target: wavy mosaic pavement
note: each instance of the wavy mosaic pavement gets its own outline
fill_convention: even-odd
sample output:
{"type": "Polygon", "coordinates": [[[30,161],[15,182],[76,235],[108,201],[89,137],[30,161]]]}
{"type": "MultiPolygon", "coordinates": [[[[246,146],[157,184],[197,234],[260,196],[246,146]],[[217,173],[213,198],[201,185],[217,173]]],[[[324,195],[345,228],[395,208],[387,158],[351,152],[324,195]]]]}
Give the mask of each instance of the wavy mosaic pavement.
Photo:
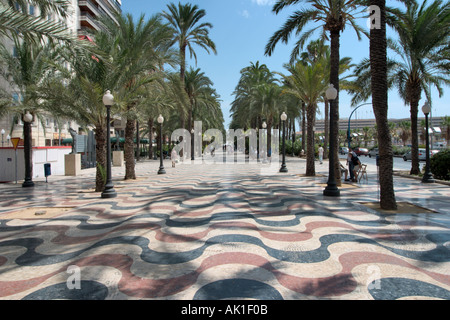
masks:
{"type": "MultiPolygon", "coordinates": [[[[318,186],[317,179],[301,177],[293,173],[262,176],[257,165],[190,166],[184,165],[168,171],[166,175],[145,174],[132,182],[116,181],[118,198],[102,200],[97,193],[82,191],[92,186],[84,180],[82,185],[62,180],[31,191],[18,187],[2,188],[0,198],[0,299],[230,299],[412,299],[416,298],[450,299],[450,215],[445,211],[429,214],[384,215],[358,205],[357,200],[376,200],[376,185],[366,185],[363,192],[358,188],[346,190],[346,200],[331,200],[318,195],[323,187],[318,186]],[[15,218],[13,213],[29,207],[65,207],[71,210],[52,217],[15,218]]],[[[435,186],[426,191],[442,199],[450,195],[448,186],[435,186]]]]}

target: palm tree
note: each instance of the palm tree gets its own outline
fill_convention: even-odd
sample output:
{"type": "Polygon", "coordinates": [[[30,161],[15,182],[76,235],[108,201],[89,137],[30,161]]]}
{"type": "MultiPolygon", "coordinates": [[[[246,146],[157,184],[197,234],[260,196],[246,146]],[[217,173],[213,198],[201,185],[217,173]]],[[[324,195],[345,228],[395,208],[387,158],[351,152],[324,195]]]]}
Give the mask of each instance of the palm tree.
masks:
{"type": "MultiPolygon", "coordinates": [[[[111,75],[113,67],[108,60],[101,56],[93,57],[91,53],[84,51],[77,51],[73,48],[67,46],[58,53],[70,64],[70,70],[61,66],[59,71],[58,76],[42,84],[39,88],[39,97],[47,103],[47,107],[54,116],[69,118],[74,120],[81,125],[87,127],[92,127],[95,133],[96,147],[96,173],[95,192],[102,192],[106,183],[104,174],[106,166],[106,109],[102,101],[102,98],[107,89],[112,88],[111,75]]],[[[95,40],[97,46],[102,48],[105,56],[110,56],[115,49],[114,43],[107,38],[98,36],[95,40]]]]}
{"type": "MultiPolygon", "coordinates": [[[[292,32],[299,36],[309,22],[318,22],[320,24],[302,33],[291,54],[291,64],[295,60],[306,41],[317,30],[322,29],[322,37],[327,39],[327,31],[330,35],[330,72],[329,81],[338,92],[338,96],[334,101],[330,110],[331,126],[331,136],[335,139],[331,145],[330,151],[335,155],[334,167],[336,172],[339,172],[338,147],[339,95],[339,69],[340,57],[339,53],[340,41],[340,34],[344,29],[346,25],[350,25],[356,32],[358,39],[361,39],[361,33],[365,32],[362,28],[355,23],[356,15],[363,12],[359,6],[357,0],[329,0],[325,1],[317,0],[278,0],[271,10],[277,14],[288,5],[294,5],[303,2],[309,4],[311,8],[303,8],[293,13],[288,19],[282,28],[275,32],[266,46],[265,53],[270,56],[272,54],[277,43],[281,41],[287,43],[292,32]]],[[[335,177],[341,177],[338,173],[335,177]]]]}
{"type": "MultiPolygon", "coordinates": [[[[209,52],[217,53],[215,43],[209,38],[209,31],[212,27],[212,24],[207,22],[201,23],[200,20],[206,16],[206,11],[202,9],[199,9],[197,5],[179,3],[178,7],[172,3],[167,6],[169,12],[163,11],[162,16],[167,20],[172,31],[172,36],[173,44],[177,43],[178,45],[180,60],[180,78],[183,82],[185,79],[186,63],[186,49],[188,49],[191,57],[197,62],[197,57],[194,49],[194,45],[199,46],[209,52]]],[[[182,126],[185,127],[185,119],[183,116],[182,121],[182,126]]]]}
{"type": "Polygon", "coordinates": [[[285,65],[285,68],[289,71],[289,75],[282,75],[284,79],[285,85],[284,93],[292,94],[306,103],[307,131],[306,152],[307,156],[306,171],[306,176],[315,176],[314,153],[315,152],[314,141],[313,128],[315,124],[315,117],[317,110],[317,103],[322,100],[323,93],[328,86],[327,80],[326,65],[326,64],[323,58],[305,65],[301,60],[294,64],[285,65]]]}
{"type": "Polygon", "coordinates": [[[37,43],[44,39],[52,40],[61,40],[69,42],[73,44],[80,45],[85,43],[78,41],[77,35],[71,35],[66,27],[62,25],[57,21],[49,21],[47,18],[49,13],[54,13],[63,18],[67,18],[70,13],[69,11],[70,1],[64,0],[9,0],[5,1],[0,1],[0,34],[8,38],[13,39],[24,38],[28,43],[32,42],[37,43]],[[38,17],[28,14],[28,9],[29,5],[37,6],[41,15],[38,17]]]}
{"type": "Polygon", "coordinates": [[[156,15],[147,20],[142,14],[135,22],[131,14],[116,16],[117,24],[110,20],[104,20],[104,31],[99,31],[99,36],[104,32],[116,46],[112,57],[115,64],[112,76],[112,89],[115,93],[116,104],[119,108],[122,115],[126,118],[124,159],[126,163],[125,179],[135,179],[134,146],[135,127],[139,106],[145,101],[144,97],[147,93],[145,85],[161,77],[160,71],[165,62],[172,62],[170,53],[171,39],[171,33],[168,27],[162,24],[160,16],[156,15]]]}
{"type": "Polygon", "coordinates": [[[388,122],[388,91],[387,68],[387,52],[386,29],[386,0],[370,0],[370,4],[378,7],[380,11],[380,28],[371,28],[370,33],[370,57],[372,102],[373,108],[376,119],[378,143],[379,149],[380,208],[394,211],[397,208],[393,184],[393,155],[392,144],[388,122]]]}
{"type": "MultiPolygon", "coordinates": [[[[54,76],[55,67],[52,65],[57,63],[58,58],[52,45],[37,45],[27,39],[21,40],[14,37],[15,52],[13,53],[0,44],[0,59],[3,63],[4,68],[1,69],[0,75],[8,84],[13,94],[5,88],[1,88],[2,104],[2,108],[0,114],[12,113],[15,121],[13,123],[20,119],[23,123],[23,130],[25,163],[31,163],[30,172],[26,173],[26,177],[32,177],[32,158],[31,146],[32,132],[31,123],[23,121],[25,113],[30,113],[33,117],[33,122],[38,119],[45,124],[45,116],[43,113],[45,109],[43,102],[39,99],[37,87],[54,76]]],[[[30,167],[26,166],[26,170],[30,167]]]]}
{"type": "Polygon", "coordinates": [[[406,11],[393,26],[399,35],[399,45],[393,44],[389,47],[403,59],[396,62],[396,71],[394,81],[401,97],[410,105],[411,121],[412,162],[411,175],[420,173],[418,153],[418,133],[417,129],[418,107],[422,91],[426,96],[428,101],[432,101],[429,90],[430,83],[438,89],[440,97],[443,93],[442,85],[450,84],[450,66],[448,41],[450,34],[450,3],[439,0],[435,0],[427,7],[428,1],[424,1],[420,6],[415,0],[408,3],[406,11]]]}
{"type": "Polygon", "coordinates": [[[205,102],[208,97],[209,90],[213,84],[212,82],[199,68],[194,70],[191,66],[190,70],[185,73],[185,79],[184,83],[185,85],[185,89],[189,98],[189,106],[188,124],[187,129],[189,130],[193,129],[194,125],[194,107],[201,104],[205,102]]]}
{"type": "Polygon", "coordinates": [[[406,146],[406,143],[409,138],[410,138],[411,134],[411,122],[409,121],[402,121],[397,124],[397,125],[401,130],[400,135],[401,140],[402,138],[403,146],[406,146]]]}
{"type": "Polygon", "coordinates": [[[231,106],[231,112],[233,119],[231,128],[242,128],[246,129],[252,127],[256,127],[260,128],[263,121],[267,122],[267,151],[271,150],[271,130],[274,123],[274,118],[278,113],[279,104],[281,100],[280,96],[282,89],[274,75],[265,64],[260,64],[259,61],[241,69],[241,76],[239,82],[234,91],[235,98],[231,106]]]}

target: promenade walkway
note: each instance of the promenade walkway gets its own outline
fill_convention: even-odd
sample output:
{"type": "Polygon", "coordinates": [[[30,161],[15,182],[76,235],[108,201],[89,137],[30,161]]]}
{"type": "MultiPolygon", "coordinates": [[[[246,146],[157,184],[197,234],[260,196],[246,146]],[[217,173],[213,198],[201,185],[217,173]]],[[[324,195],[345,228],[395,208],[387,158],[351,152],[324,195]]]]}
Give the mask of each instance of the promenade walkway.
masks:
{"type": "Polygon", "coordinates": [[[159,161],[137,162],[137,180],[122,181],[124,168],[113,168],[113,178],[118,198],[101,199],[99,193],[93,192],[95,169],[84,170],[79,177],[50,176],[47,184],[44,179],[35,179],[36,186],[32,189],[11,183],[0,185],[0,299],[207,299],[244,298],[267,299],[450,299],[450,187],[442,184],[423,184],[418,180],[394,177],[397,202],[417,206],[397,213],[383,213],[371,207],[369,203],[379,201],[376,168],[369,168],[368,181],[343,184],[339,198],[323,197],[322,192],[326,184],[327,162],[321,165],[316,161],[317,177],[304,177],[305,163],[302,159],[287,158],[288,173],[261,174],[261,164],[195,165],[178,165],[173,169],[169,161],[165,162],[166,175],[157,175],[159,161]]]}

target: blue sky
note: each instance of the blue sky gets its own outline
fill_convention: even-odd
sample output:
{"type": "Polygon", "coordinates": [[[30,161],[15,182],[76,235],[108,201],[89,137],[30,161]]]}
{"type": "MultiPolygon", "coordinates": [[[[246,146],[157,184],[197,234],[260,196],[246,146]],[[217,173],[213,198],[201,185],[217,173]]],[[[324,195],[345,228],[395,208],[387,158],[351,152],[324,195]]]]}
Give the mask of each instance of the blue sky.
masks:
{"type": "MultiPolygon", "coordinates": [[[[288,45],[278,44],[272,56],[264,56],[265,46],[273,33],[281,27],[295,7],[285,9],[276,16],[271,10],[275,0],[180,0],[181,3],[191,3],[206,11],[203,21],[212,23],[213,27],[210,31],[210,36],[217,46],[217,55],[212,54],[208,55],[202,48],[196,46],[197,60],[197,66],[194,61],[187,62],[195,68],[200,68],[214,82],[214,86],[221,97],[226,128],[230,122],[229,113],[229,107],[234,98],[232,94],[234,89],[240,78],[240,70],[253,62],[258,61],[267,65],[272,71],[285,72],[283,64],[289,61],[290,54],[296,39],[292,38],[288,45]]],[[[352,58],[353,63],[357,63],[369,55],[369,43],[368,38],[358,42],[354,31],[347,27],[341,35],[341,46],[340,51],[341,57],[348,56],[352,58]]],[[[142,13],[148,17],[167,9],[167,5],[172,2],[178,4],[179,1],[155,0],[122,0],[122,9],[124,13],[130,13],[136,18],[142,13]]],[[[395,91],[390,91],[389,96],[389,118],[409,118],[409,106],[405,106],[403,101],[399,99],[395,91]]],[[[439,98],[437,91],[433,90],[432,116],[439,116],[450,115],[448,88],[446,86],[444,96],[439,98]]],[[[340,118],[348,118],[352,110],[350,103],[351,97],[341,90],[340,95],[340,118]]],[[[352,118],[366,119],[374,117],[371,105],[369,105],[359,108],[352,118]]],[[[365,26],[367,21],[361,19],[360,25],[365,26]]],[[[418,109],[423,105],[424,99],[422,98],[418,109]]],[[[318,119],[323,119],[323,115],[318,115],[318,119]]],[[[424,116],[419,110],[419,117],[424,116]]]]}

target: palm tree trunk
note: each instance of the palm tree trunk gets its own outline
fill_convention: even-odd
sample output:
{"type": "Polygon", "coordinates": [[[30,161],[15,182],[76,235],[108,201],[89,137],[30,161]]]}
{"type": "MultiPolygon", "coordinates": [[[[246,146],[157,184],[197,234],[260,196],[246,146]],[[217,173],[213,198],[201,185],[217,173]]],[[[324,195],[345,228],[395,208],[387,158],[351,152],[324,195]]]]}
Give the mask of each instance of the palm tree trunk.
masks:
{"type": "Polygon", "coordinates": [[[102,192],[104,188],[106,181],[106,177],[104,174],[106,171],[106,128],[98,123],[94,128],[95,133],[96,147],[96,163],[97,161],[96,175],[95,192],[102,192]]]}
{"type": "Polygon", "coordinates": [[[330,125],[330,130],[331,134],[330,141],[330,154],[333,153],[333,166],[335,174],[336,185],[339,186],[341,185],[341,178],[339,160],[338,150],[339,138],[339,78],[340,52],[340,29],[334,29],[330,31],[331,35],[330,56],[330,81],[334,86],[337,91],[337,96],[335,100],[330,105],[330,116],[331,120],[330,125]]]}
{"type": "Polygon", "coordinates": [[[269,116],[267,120],[267,156],[273,157],[272,156],[271,142],[272,140],[272,117],[269,116]]]}
{"type": "Polygon", "coordinates": [[[396,210],[397,206],[395,197],[393,181],[393,157],[392,144],[388,121],[388,95],[387,72],[387,52],[386,31],[385,0],[371,0],[370,4],[380,7],[380,22],[381,28],[377,29],[373,27],[370,31],[370,52],[371,72],[372,100],[374,113],[376,118],[378,143],[379,149],[380,208],[388,210],[396,210]]]}
{"type": "Polygon", "coordinates": [[[185,44],[180,46],[180,79],[183,85],[182,87],[184,88],[185,75],[186,61],[186,46],[185,44]]]}
{"type": "Polygon", "coordinates": [[[140,139],[139,130],[140,132],[139,125],[139,121],[136,121],[136,161],[140,161],[140,139]]]}
{"type": "Polygon", "coordinates": [[[135,173],[134,152],[134,141],[135,121],[131,119],[127,119],[125,130],[125,146],[124,151],[125,167],[125,180],[132,179],[136,179],[135,173]]]}
{"type": "Polygon", "coordinates": [[[315,121],[316,105],[307,105],[307,140],[306,159],[307,157],[306,166],[306,176],[315,176],[315,157],[314,136],[314,131],[313,126],[314,128],[315,121]]]}
{"type": "Polygon", "coordinates": [[[306,148],[306,138],[305,140],[306,134],[306,106],[305,102],[302,101],[302,150],[304,151],[306,148]]]}
{"type": "Polygon", "coordinates": [[[148,121],[149,140],[149,158],[150,160],[153,159],[153,122],[154,122],[153,118],[150,118],[148,121]]]}
{"type": "Polygon", "coordinates": [[[418,144],[419,146],[418,137],[418,108],[420,97],[420,84],[414,82],[409,89],[410,103],[411,130],[412,137],[411,135],[411,167],[410,174],[414,174],[416,175],[420,173],[419,162],[419,155],[418,144]]]}

